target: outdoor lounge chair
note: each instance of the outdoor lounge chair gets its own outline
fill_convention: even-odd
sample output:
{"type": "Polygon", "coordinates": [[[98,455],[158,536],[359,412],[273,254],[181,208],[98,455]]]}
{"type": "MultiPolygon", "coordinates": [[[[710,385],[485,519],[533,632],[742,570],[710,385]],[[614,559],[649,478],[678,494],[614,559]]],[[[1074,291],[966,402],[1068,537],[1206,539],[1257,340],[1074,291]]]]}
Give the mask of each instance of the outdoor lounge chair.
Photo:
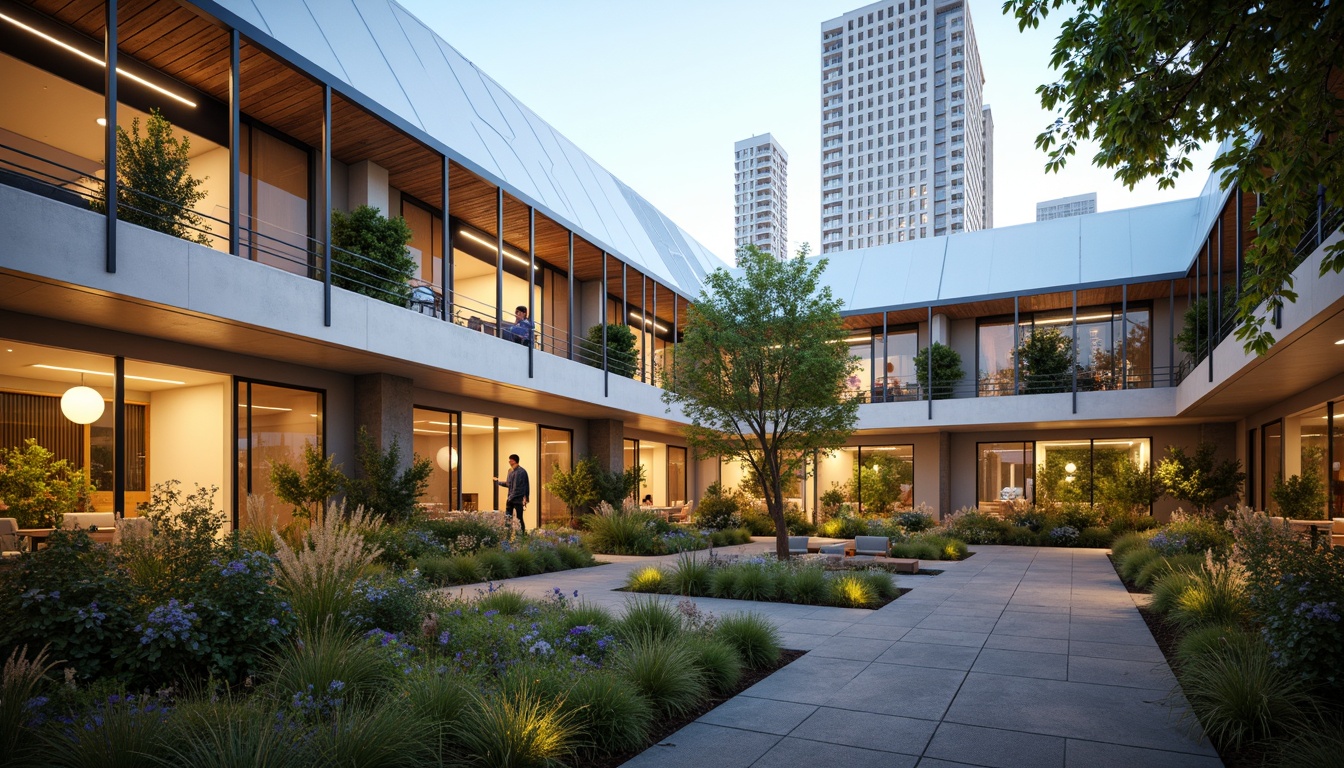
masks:
{"type": "Polygon", "coordinates": [[[789,555],[796,555],[807,554],[807,548],[810,537],[804,536],[788,536],[789,555]]]}
{"type": "Polygon", "coordinates": [[[855,554],[858,556],[888,556],[890,544],[888,537],[874,536],[855,536],[855,554]]]}
{"type": "Polygon", "coordinates": [[[17,533],[18,527],[16,518],[0,518],[0,557],[18,557],[22,551],[20,547],[19,537],[17,533]]]}
{"type": "Polygon", "coordinates": [[[819,548],[820,554],[827,555],[838,555],[842,557],[846,556],[846,544],[842,542],[842,543],[823,545],[819,548]]]}

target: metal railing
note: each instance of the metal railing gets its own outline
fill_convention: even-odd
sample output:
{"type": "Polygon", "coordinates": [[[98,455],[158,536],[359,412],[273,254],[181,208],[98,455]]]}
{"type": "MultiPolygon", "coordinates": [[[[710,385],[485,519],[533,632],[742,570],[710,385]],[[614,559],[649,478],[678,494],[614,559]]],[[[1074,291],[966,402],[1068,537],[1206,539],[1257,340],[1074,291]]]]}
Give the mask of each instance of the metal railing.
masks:
{"type": "Polygon", "coordinates": [[[1170,366],[1130,366],[1128,371],[1105,369],[1078,369],[1076,381],[1072,372],[1045,376],[1020,373],[1015,385],[1010,369],[997,375],[981,377],[978,381],[966,379],[953,383],[934,383],[931,387],[923,381],[910,380],[885,382],[880,378],[868,388],[849,386],[844,397],[866,403],[925,401],[931,392],[935,400],[1041,394],[1133,390],[1171,387],[1179,383],[1178,368],[1170,366]]]}

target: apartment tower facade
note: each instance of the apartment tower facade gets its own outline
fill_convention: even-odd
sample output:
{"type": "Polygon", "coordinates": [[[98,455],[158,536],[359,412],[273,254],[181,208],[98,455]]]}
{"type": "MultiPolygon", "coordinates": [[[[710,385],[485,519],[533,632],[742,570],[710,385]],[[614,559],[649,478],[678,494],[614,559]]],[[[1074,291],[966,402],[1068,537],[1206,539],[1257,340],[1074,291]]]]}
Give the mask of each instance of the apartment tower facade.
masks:
{"type": "Polygon", "coordinates": [[[749,244],[781,258],[788,255],[787,192],[788,154],[769,132],[736,142],[734,148],[734,245],[737,250],[749,244]]]}
{"type": "Polygon", "coordinates": [[[822,253],[828,253],[986,228],[987,142],[992,142],[992,128],[987,131],[982,110],[983,71],[969,10],[964,0],[879,1],[821,24],[822,253]]]}

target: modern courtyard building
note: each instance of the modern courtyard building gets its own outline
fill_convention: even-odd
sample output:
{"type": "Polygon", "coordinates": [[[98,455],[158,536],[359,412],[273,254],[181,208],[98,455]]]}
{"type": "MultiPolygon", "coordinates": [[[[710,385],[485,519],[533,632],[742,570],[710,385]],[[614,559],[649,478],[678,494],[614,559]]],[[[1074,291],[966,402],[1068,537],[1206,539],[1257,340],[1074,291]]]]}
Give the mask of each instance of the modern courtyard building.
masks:
{"type": "Polygon", "coordinates": [[[872,3],[821,24],[821,139],[822,253],[832,253],[986,228],[986,190],[993,187],[985,151],[992,143],[992,122],[985,126],[982,99],[984,76],[968,5],[963,0],[872,3]]]}
{"type": "MultiPolygon", "coordinates": [[[[610,469],[642,464],[655,505],[693,503],[711,482],[740,483],[740,467],[686,450],[683,413],[662,403],[658,375],[675,353],[689,305],[720,261],[393,2],[252,3],[243,1],[0,2],[0,448],[34,439],[82,469],[98,488],[97,505],[130,515],[158,481],[214,486],[238,523],[249,495],[272,496],[268,469],[313,445],[351,468],[358,428],[435,460],[425,505],[444,509],[499,508],[499,489],[490,480],[516,452],[537,483],[528,524],[569,519],[563,504],[539,489],[555,470],[590,455],[610,469]],[[204,196],[184,201],[117,184],[115,210],[103,212],[103,179],[135,179],[117,164],[113,126],[144,129],[155,112],[170,120],[204,196]],[[387,278],[382,266],[333,243],[331,221],[363,204],[406,217],[415,272],[409,284],[387,278]],[[84,416],[62,408],[62,395],[82,385],[95,388],[103,413],[84,416]],[[633,361],[610,354],[603,327],[626,324],[638,341],[633,361]],[[526,306],[538,325],[530,345],[512,329],[516,306],[526,306]]],[[[1012,500],[1103,503],[1120,466],[1148,469],[1167,447],[1210,440],[1251,470],[1246,494],[1261,507],[1276,477],[1316,471],[1329,481],[1331,510],[1344,508],[1344,420],[1344,276],[1316,277],[1323,247],[1338,239],[1339,212],[1317,211],[1299,250],[1299,299],[1274,318],[1275,346],[1263,357],[1246,356],[1219,307],[1240,288],[1256,199],[1210,182],[1194,199],[999,229],[879,241],[832,256],[825,280],[844,302],[849,348],[862,364],[847,386],[861,404],[859,430],[840,452],[815,456],[790,495],[809,514],[837,495],[872,511],[921,502],[944,514],[966,505],[999,510],[1012,500]],[[1044,376],[1019,362],[1013,350],[1039,332],[1068,338],[1073,360],[1066,375],[1044,376]],[[933,341],[958,352],[964,376],[954,381],[917,377],[915,357],[933,341]]],[[[895,4],[898,60],[901,28],[936,49],[941,8],[895,4]]],[[[885,7],[853,30],[864,33],[894,23],[885,7]]]]}
{"type": "Polygon", "coordinates": [[[734,148],[734,248],[751,245],[781,258],[789,255],[787,217],[788,204],[787,189],[788,155],[772,134],[766,133],[736,142],[734,148]]]}

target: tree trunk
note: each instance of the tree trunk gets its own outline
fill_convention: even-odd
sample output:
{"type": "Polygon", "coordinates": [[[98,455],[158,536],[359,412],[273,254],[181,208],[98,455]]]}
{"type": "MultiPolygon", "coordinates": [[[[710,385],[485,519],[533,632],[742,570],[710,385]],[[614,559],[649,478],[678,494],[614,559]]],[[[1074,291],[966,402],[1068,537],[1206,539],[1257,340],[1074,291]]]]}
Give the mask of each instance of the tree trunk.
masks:
{"type": "Polygon", "coordinates": [[[782,496],[777,496],[773,502],[767,500],[767,505],[771,516],[775,524],[776,531],[777,559],[782,562],[789,560],[789,549],[788,534],[785,520],[782,496]]]}

